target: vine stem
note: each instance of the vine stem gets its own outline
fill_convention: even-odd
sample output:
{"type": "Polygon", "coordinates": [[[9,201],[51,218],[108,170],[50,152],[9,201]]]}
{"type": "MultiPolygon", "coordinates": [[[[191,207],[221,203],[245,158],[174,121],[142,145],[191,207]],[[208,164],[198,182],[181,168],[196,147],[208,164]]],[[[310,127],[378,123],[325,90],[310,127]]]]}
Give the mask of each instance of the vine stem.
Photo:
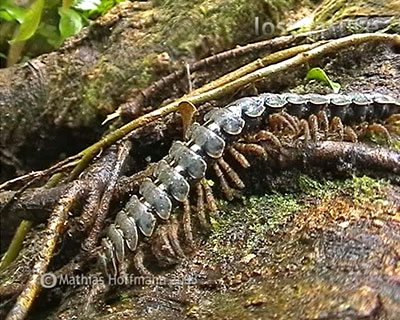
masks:
{"type": "Polygon", "coordinates": [[[22,244],[24,240],[26,235],[29,231],[33,224],[33,222],[28,220],[23,220],[18,227],[9,247],[8,248],[1,261],[0,266],[0,270],[2,270],[8,266],[18,255],[22,247],[22,244]]]}
{"type": "MultiPolygon", "coordinates": [[[[0,263],[0,270],[6,268],[18,255],[22,247],[23,242],[27,234],[30,230],[33,224],[33,221],[27,220],[22,220],[16,231],[12,240],[9,246],[0,263]]],[[[57,185],[62,177],[62,173],[57,173],[52,176],[46,184],[44,188],[51,188],[57,185]]]]}
{"type": "Polygon", "coordinates": [[[232,92],[250,83],[258,81],[268,76],[271,76],[281,72],[287,71],[302,64],[308,63],[315,59],[343,48],[370,42],[390,42],[400,47],[400,35],[394,35],[371,33],[359,34],[344,37],[336,40],[332,40],[327,43],[307,51],[298,54],[292,58],[283,61],[257,70],[238,78],[235,80],[213,89],[196,95],[186,95],[167,105],[132,121],[105,136],[99,141],[81,152],[82,158],[79,163],[72,171],[69,177],[70,181],[76,178],[88,164],[98,152],[122,138],[135,129],[146,125],[172,112],[177,111],[180,103],[186,101],[198,105],[214,99],[217,99],[224,95],[232,92]]]}
{"type": "Polygon", "coordinates": [[[258,59],[242,67],[219,78],[207,84],[202,87],[191,92],[190,95],[191,96],[206,92],[213,89],[217,88],[230,82],[246,75],[262,67],[265,67],[272,64],[277,63],[290,58],[298,54],[317,47],[323,44],[327,43],[327,41],[322,41],[312,44],[307,44],[301,45],[286,49],[270,54],[266,55],[264,58],[258,59]]]}
{"type": "MultiPolygon", "coordinates": [[[[200,60],[189,65],[189,69],[191,73],[207,68],[214,67],[219,63],[226,61],[233,58],[237,58],[250,53],[254,53],[260,51],[271,51],[276,50],[309,40],[316,36],[320,35],[328,29],[322,29],[324,30],[311,31],[294,35],[288,35],[261,41],[243,46],[238,46],[234,48],[200,60]]],[[[175,71],[167,76],[163,77],[137,93],[133,91],[129,94],[136,96],[121,105],[120,105],[117,111],[107,116],[105,123],[124,114],[127,115],[134,113],[134,111],[144,107],[149,98],[156,95],[163,90],[164,90],[175,81],[177,81],[182,77],[187,75],[187,67],[175,71]]]]}
{"type": "Polygon", "coordinates": [[[35,179],[39,179],[44,177],[48,175],[58,173],[64,170],[77,165],[82,155],[81,153],[72,156],[67,158],[59,162],[47,169],[39,171],[34,171],[7,181],[6,181],[0,185],[0,192],[9,188],[14,184],[23,182],[28,180],[35,179]]]}

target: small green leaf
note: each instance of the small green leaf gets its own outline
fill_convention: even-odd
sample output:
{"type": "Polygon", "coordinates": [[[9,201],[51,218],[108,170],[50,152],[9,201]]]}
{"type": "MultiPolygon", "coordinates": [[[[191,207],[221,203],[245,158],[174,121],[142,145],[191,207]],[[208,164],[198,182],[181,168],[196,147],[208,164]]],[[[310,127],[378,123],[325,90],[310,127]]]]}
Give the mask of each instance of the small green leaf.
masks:
{"type": "Polygon", "coordinates": [[[72,36],[78,33],[82,29],[83,25],[81,15],[77,12],[72,9],[68,8],[59,8],[58,11],[61,18],[59,24],[59,28],[61,35],[64,39],[70,36],[72,36]]]}
{"type": "Polygon", "coordinates": [[[92,10],[98,8],[101,4],[102,1],[100,0],[76,0],[73,5],[75,8],[83,10],[92,10]]]}
{"type": "Polygon", "coordinates": [[[0,52],[0,58],[8,59],[7,58],[7,57],[4,53],[0,52]]]}
{"type": "Polygon", "coordinates": [[[322,69],[318,67],[312,69],[307,72],[306,79],[309,80],[316,80],[324,83],[328,85],[332,89],[334,93],[338,93],[339,92],[341,88],[340,84],[335,82],[331,81],[323,69],[322,69]]]}
{"type": "Polygon", "coordinates": [[[38,34],[44,37],[49,44],[55,48],[59,48],[64,40],[61,36],[59,31],[58,26],[56,26],[48,24],[43,24],[38,28],[37,33],[38,34]]]}
{"type": "Polygon", "coordinates": [[[12,18],[20,23],[22,23],[24,20],[26,14],[26,10],[17,6],[5,5],[1,7],[1,9],[8,13],[12,18]]]}
{"type": "Polygon", "coordinates": [[[39,25],[44,5],[44,0],[36,0],[31,6],[27,12],[20,26],[18,34],[9,42],[12,43],[19,41],[23,41],[28,39],[32,37],[36,31],[39,25]]]}

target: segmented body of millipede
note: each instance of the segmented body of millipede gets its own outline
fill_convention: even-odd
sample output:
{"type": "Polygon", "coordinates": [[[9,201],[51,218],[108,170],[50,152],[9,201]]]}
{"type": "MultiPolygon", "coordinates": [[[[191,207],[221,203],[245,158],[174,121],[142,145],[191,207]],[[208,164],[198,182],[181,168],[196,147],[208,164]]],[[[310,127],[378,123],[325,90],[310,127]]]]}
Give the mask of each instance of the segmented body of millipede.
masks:
{"type": "MultiPolygon", "coordinates": [[[[217,211],[211,187],[204,181],[208,170],[213,170],[220,183],[221,190],[228,199],[232,199],[236,189],[242,189],[245,185],[239,176],[224,157],[227,153],[243,168],[248,168],[250,164],[246,152],[265,158],[274,153],[278,153],[282,145],[295,145],[322,140],[347,141],[354,142],[370,131],[382,134],[389,145],[393,134],[399,134],[398,127],[400,108],[400,101],[386,95],[357,93],[321,95],[317,94],[277,94],[265,93],[258,96],[241,98],[220,109],[216,108],[205,114],[203,124],[193,123],[186,132],[186,142],[174,141],[168,153],[157,165],[152,177],[146,178],[140,185],[139,194],[133,195],[108,227],[102,241],[101,261],[108,274],[116,275],[124,272],[126,268],[126,256],[128,251],[136,254],[133,259],[136,269],[143,273],[147,272],[143,265],[143,258],[139,243],[141,237],[148,238],[156,235],[163,243],[170,256],[183,257],[184,253],[178,240],[178,224],[173,209],[183,207],[182,221],[184,238],[188,242],[192,242],[190,193],[197,195],[196,212],[201,225],[207,229],[206,206],[210,212],[217,211]]],[[[155,249],[154,255],[159,258],[164,254],[155,249]]]]}

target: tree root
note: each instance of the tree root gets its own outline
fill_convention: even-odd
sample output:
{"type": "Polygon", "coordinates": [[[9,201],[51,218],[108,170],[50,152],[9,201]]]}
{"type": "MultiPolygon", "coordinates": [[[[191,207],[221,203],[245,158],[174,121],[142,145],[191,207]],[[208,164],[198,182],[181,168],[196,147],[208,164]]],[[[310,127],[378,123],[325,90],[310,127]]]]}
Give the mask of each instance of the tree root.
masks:
{"type": "Polygon", "coordinates": [[[40,254],[33,268],[32,273],[24,289],[18,298],[16,303],[9,313],[6,319],[10,320],[25,319],[39,292],[41,287],[41,279],[45,273],[52,258],[58,241],[63,233],[68,216],[69,210],[78,196],[79,190],[75,188],[71,188],[64,196],[62,196],[49,219],[44,245],[40,254]]]}
{"type": "MultiPolygon", "coordinates": [[[[90,201],[85,207],[81,220],[88,234],[78,255],[78,262],[70,262],[62,271],[79,269],[85,261],[89,260],[96,251],[99,235],[103,228],[104,222],[110,210],[111,201],[117,197],[125,194],[137,185],[137,181],[151,172],[151,167],[145,171],[129,178],[119,179],[130,150],[130,144],[126,139],[115,145],[118,140],[125,138],[134,130],[147,125],[172,112],[177,111],[181,102],[187,102],[197,105],[223,97],[244,86],[287,71],[306,63],[312,63],[321,57],[346,47],[372,42],[381,42],[400,45],[400,37],[396,35],[374,34],[364,34],[351,36],[326,42],[289,49],[248,65],[163,107],[130,122],[105,136],[99,141],[78,154],[59,163],[47,170],[35,173],[3,184],[0,189],[4,190],[30,178],[41,179],[52,173],[72,169],[62,185],[51,189],[40,189],[32,192],[23,193],[13,202],[15,195],[22,191],[5,191],[0,194],[0,204],[3,202],[9,211],[21,209],[20,205],[26,205],[26,212],[30,211],[29,207],[42,209],[56,205],[49,218],[42,250],[35,263],[32,272],[26,285],[6,319],[22,319],[26,317],[40,290],[40,280],[46,271],[53,256],[58,241],[66,229],[69,213],[74,204],[83,198],[90,201]],[[85,171],[91,161],[103,151],[92,165],[85,171]],[[90,188],[94,189],[88,199],[90,188]]],[[[307,144],[303,148],[283,150],[279,162],[281,167],[290,166],[297,163],[323,167],[327,163],[336,163],[344,159],[357,168],[368,170],[371,163],[377,171],[388,171],[397,174],[400,166],[398,152],[378,147],[374,148],[363,145],[340,142],[320,142],[307,144]]]]}

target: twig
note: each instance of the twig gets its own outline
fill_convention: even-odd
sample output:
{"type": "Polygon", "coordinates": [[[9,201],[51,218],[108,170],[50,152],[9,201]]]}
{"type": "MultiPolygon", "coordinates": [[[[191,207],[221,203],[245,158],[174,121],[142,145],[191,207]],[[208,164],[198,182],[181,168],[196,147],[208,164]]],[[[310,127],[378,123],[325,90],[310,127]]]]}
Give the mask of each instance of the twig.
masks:
{"type": "Polygon", "coordinates": [[[193,87],[191,79],[191,74],[190,65],[188,64],[186,64],[186,71],[187,75],[188,87],[189,87],[188,92],[190,93],[193,89],[193,87]]]}
{"type": "Polygon", "coordinates": [[[202,93],[219,87],[230,82],[246,75],[262,67],[265,67],[272,64],[277,63],[290,58],[298,54],[317,47],[323,44],[327,44],[327,41],[322,41],[314,44],[309,44],[301,45],[266,55],[264,58],[256,60],[240,68],[217,79],[207,84],[200,88],[193,91],[190,95],[194,95],[202,93]]]}
{"type": "MultiPolygon", "coordinates": [[[[278,73],[286,71],[303,64],[308,63],[327,54],[338,51],[343,48],[358,45],[369,42],[391,42],[397,45],[400,45],[400,36],[396,35],[376,34],[361,34],[359,35],[354,35],[335,40],[332,40],[325,44],[305,52],[300,53],[294,57],[276,64],[271,65],[258,70],[244,76],[228,83],[222,86],[193,97],[194,103],[204,102],[221,97],[222,95],[233,91],[247,84],[258,81],[268,76],[274,75],[278,73]]],[[[191,97],[186,100],[190,101],[191,97]]]]}
{"type": "MultiPolygon", "coordinates": [[[[224,61],[242,56],[250,52],[255,53],[259,51],[272,50],[277,50],[300,42],[312,36],[327,30],[312,31],[300,34],[280,37],[266,40],[240,47],[240,46],[230,50],[222,52],[195,62],[188,65],[191,73],[198,71],[206,67],[210,67],[224,61]]],[[[139,94],[135,94],[135,98],[121,105],[115,113],[110,115],[106,121],[113,119],[121,115],[123,115],[129,118],[137,114],[137,113],[147,102],[150,98],[156,96],[171,84],[182,78],[187,73],[186,68],[182,68],[158,80],[146,88],[140,91],[139,94]]]]}
{"type": "Polygon", "coordinates": [[[1,261],[0,266],[0,270],[1,270],[8,266],[18,255],[22,247],[22,244],[24,240],[26,235],[29,231],[31,227],[33,224],[33,222],[28,220],[23,220],[20,224],[16,231],[16,232],[8,248],[1,261]]]}
{"type": "Polygon", "coordinates": [[[265,67],[215,89],[193,96],[185,96],[159,109],[153,111],[143,116],[128,123],[107,135],[99,141],[81,152],[83,156],[80,162],[71,173],[70,180],[78,176],[96,154],[102,149],[112,144],[126,135],[136,128],[144,126],[156,120],[161,117],[177,110],[180,102],[187,101],[195,105],[201,104],[220,97],[248,84],[290,69],[305,63],[309,63],[315,59],[343,48],[370,42],[390,42],[400,46],[400,35],[375,34],[364,34],[354,35],[331,41],[306,52],[301,53],[292,58],[270,66],[265,67]]]}
{"type": "MultiPolygon", "coordinates": [[[[240,57],[249,53],[257,53],[261,51],[273,51],[278,50],[302,43],[311,43],[320,40],[326,40],[339,38],[353,34],[355,29],[360,33],[371,33],[384,29],[393,24],[392,21],[396,21],[395,17],[375,17],[370,19],[362,18],[336,23],[328,28],[306,32],[294,35],[284,36],[253,43],[242,47],[237,47],[200,60],[189,65],[191,73],[219,64],[224,61],[231,59],[240,57]]],[[[120,106],[116,112],[108,116],[105,122],[122,115],[127,118],[131,118],[137,115],[144,106],[154,97],[158,96],[169,86],[177,81],[185,75],[186,71],[182,68],[160,79],[138,93],[135,91],[129,94],[135,98],[129,100],[120,106]]]]}
{"type": "MultiPolygon", "coordinates": [[[[254,72],[232,82],[220,87],[200,94],[195,96],[184,96],[162,108],[153,111],[143,116],[128,123],[105,136],[100,140],[91,146],[82,151],[78,154],[63,161],[63,164],[68,164],[67,160],[75,160],[81,158],[78,164],[71,173],[69,177],[70,181],[76,178],[98,152],[102,149],[112,144],[126,135],[136,128],[144,126],[168,114],[177,110],[180,102],[187,101],[197,105],[219,97],[249,83],[262,79],[264,77],[284,71],[310,61],[319,57],[335,51],[347,46],[358,45],[368,42],[377,42],[375,41],[390,42],[399,45],[400,40],[398,35],[375,34],[361,34],[359,35],[354,35],[331,41],[321,46],[300,54],[293,58],[270,66],[254,72]]],[[[62,167],[61,162],[49,169],[62,167]]],[[[7,182],[0,186],[1,190],[11,182],[7,182]]]]}
{"type": "Polygon", "coordinates": [[[46,271],[50,261],[53,256],[57,243],[63,232],[64,226],[68,216],[69,210],[78,194],[79,190],[75,188],[71,188],[60,200],[59,203],[55,208],[48,222],[47,231],[44,236],[44,244],[32,270],[32,273],[24,289],[18,298],[15,304],[7,316],[6,320],[20,320],[25,319],[39,292],[41,278],[46,271]]]}
{"type": "Polygon", "coordinates": [[[3,298],[9,296],[13,296],[19,294],[24,289],[24,285],[20,283],[10,283],[12,284],[7,284],[7,286],[1,286],[0,289],[0,298],[3,298]]]}
{"type": "MultiPolygon", "coordinates": [[[[60,197],[64,194],[66,190],[76,186],[84,190],[98,188],[98,185],[94,186],[93,180],[87,180],[79,181],[75,180],[74,182],[62,185],[48,189],[40,188],[28,190],[24,192],[23,196],[14,202],[7,212],[6,217],[0,216],[0,224],[6,223],[8,215],[16,215],[21,219],[27,219],[40,222],[45,221],[50,214],[52,209],[60,197]],[[39,208],[40,216],[37,215],[38,210],[39,208]]],[[[128,177],[120,177],[120,178],[114,192],[113,201],[118,201],[120,197],[133,190],[136,190],[144,179],[152,174],[154,167],[153,165],[149,165],[145,170],[128,177]]],[[[90,216],[91,214],[86,211],[91,207],[87,205],[83,211],[80,220],[84,223],[90,223],[91,219],[90,216]]],[[[1,196],[6,198],[11,197],[14,191],[7,191],[0,194],[0,206],[1,204],[1,196]]],[[[85,197],[89,194],[85,193],[81,197],[85,197]]]]}
{"type": "MultiPolygon", "coordinates": [[[[23,51],[26,44],[26,41],[16,41],[18,42],[11,43],[9,47],[6,64],[7,68],[19,62],[21,58],[22,54],[23,51]]],[[[13,37],[15,37],[19,32],[19,27],[18,25],[15,29],[13,37]]]]}
{"type": "Polygon", "coordinates": [[[9,198],[7,203],[2,204],[1,208],[0,209],[0,214],[6,210],[7,209],[8,209],[12,202],[17,198],[27,189],[36,182],[37,178],[33,178],[32,180],[28,181],[25,185],[15,192],[13,194],[11,198],[9,198]]]}
{"type": "Polygon", "coordinates": [[[56,174],[54,173],[60,172],[68,168],[75,166],[83,155],[80,153],[73,156],[67,158],[44,170],[38,171],[34,171],[7,181],[0,185],[0,191],[6,190],[10,188],[15,184],[24,182],[29,180],[43,178],[51,174],[56,174]]]}
{"type": "Polygon", "coordinates": [[[103,227],[110,205],[118,179],[121,173],[121,171],[130,152],[131,144],[129,141],[125,141],[119,145],[117,153],[117,157],[113,172],[111,176],[108,181],[107,186],[101,198],[97,213],[96,219],[90,232],[88,236],[82,246],[84,252],[86,256],[91,254],[97,244],[99,235],[103,227]]]}

